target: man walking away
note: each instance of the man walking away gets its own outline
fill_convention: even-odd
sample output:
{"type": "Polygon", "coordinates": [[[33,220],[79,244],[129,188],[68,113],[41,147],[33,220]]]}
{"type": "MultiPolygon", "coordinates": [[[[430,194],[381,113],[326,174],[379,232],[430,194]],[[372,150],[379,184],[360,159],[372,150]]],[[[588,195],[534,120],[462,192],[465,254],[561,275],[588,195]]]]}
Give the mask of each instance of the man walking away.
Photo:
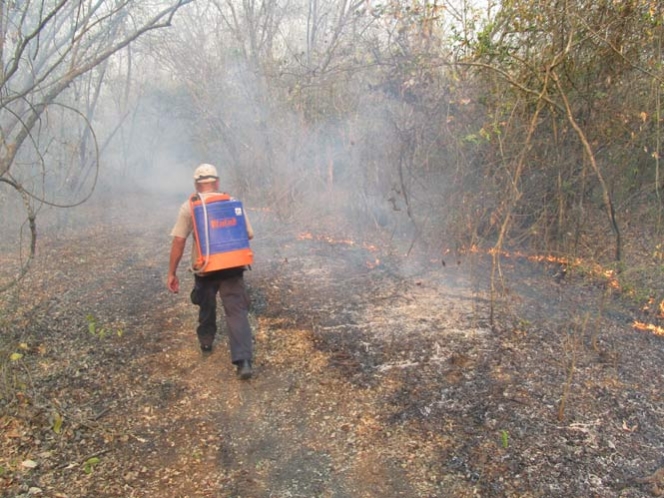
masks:
{"type": "Polygon", "coordinates": [[[226,319],[231,360],[236,367],[238,378],[244,380],[252,377],[252,333],[248,318],[249,299],[242,276],[252,257],[247,241],[253,238],[253,230],[240,202],[219,191],[219,179],[216,168],[209,164],[202,164],[194,171],[194,182],[196,193],[180,207],[176,222],[171,232],[172,241],[167,282],[168,290],[178,294],[180,286],[176,273],[185,249],[187,239],[193,232],[192,267],[194,274],[194,287],[191,293],[191,302],[199,307],[197,334],[201,350],[204,354],[211,353],[217,329],[216,320],[217,294],[221,299],[226,319]],[[228,245],[226,233],[232,233],[234,246],[227,253],[223,247],[228,245]],[[234,231],[221,233],[222,242],[213,240],[215,229],[234,231]],[[228,207],[232,215],[219,218],[219,212],[228,213],[228,207]],[[222,247],[220,254],[211,254],[215,247],[222,247]]]}

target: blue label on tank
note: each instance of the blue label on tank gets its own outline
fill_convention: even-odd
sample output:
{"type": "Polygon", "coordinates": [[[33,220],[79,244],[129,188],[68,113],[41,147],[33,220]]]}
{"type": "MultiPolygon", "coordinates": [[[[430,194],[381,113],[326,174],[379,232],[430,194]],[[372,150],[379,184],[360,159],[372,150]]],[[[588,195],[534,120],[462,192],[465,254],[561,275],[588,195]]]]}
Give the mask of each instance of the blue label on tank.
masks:
{"type": "Polygon", "coordinates": [[[194,216],[202,254],[206,255],[207,237],[209,232],[210,241],[209,254],[215,254],[229,252],[241,249],[249,248],[249,242],[243,210],[241,202],[236,200],[229,200],[225,201],[214,201],[205,205],[207,213],[207,230],[205,226],[205,214],[202,205],[194,206],[194,216]]]}

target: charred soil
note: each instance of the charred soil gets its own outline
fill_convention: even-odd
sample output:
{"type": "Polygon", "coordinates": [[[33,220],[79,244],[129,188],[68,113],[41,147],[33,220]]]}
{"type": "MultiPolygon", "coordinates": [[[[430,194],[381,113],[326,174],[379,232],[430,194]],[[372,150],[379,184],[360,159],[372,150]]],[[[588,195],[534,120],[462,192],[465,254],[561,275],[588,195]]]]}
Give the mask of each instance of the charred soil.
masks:
{"type": "Polygon", "coordinates": [[[212,354],[202,355],[195,338],[196,309],[188,300],[186,271],[180,271],[184,292],[171,296],[165,287],[170,225],[179,201],[175,200],[151,218],[114,205],[100,205],[98,214],[43,233],[33,269],[20,286],[2,296],[2,369],[0,491],[3,496],[92,497],[590,497],[643,497],[664,495],[664,466],[663,337],[633,329],[634,320],[647,319],[606,282],[570,273],[561,279],[558,267],[514,257],[503,262],[500,292],[490,293],[490,259],[479,254],[444,266],[439,259],[414,262],[387,251],[387,244],[364,245],[313,234],[274,230],[270,212],[254,211],[256,263],[246,277],[253,303],[251,317],[255,338],[255,375],[249,382],[238,381],[228,357],[223,322],[212,354]]]}

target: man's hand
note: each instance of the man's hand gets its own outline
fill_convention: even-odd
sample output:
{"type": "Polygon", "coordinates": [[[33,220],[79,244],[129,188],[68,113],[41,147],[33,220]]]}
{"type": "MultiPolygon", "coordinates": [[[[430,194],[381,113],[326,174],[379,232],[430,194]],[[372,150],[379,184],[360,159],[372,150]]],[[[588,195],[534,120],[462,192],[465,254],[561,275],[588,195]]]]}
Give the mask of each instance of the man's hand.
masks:
{"type": "Polygon", "coordinates": [[[167,286],[169,290],[173,293],[178,293],[179,291],[179,280],[177,276],[173,274],[172,276],[169,273],[167,281],[167,286]]]}
{"type": "Polygon", "coordinates": [[[172,242],[172,243],[169,261],[169,269],[167,281],[167,288],[173,293],[179,293],[179,280],[175,273],[177,269],[185,248],[186,240],[185,238],[174,236],[172,242]]]}

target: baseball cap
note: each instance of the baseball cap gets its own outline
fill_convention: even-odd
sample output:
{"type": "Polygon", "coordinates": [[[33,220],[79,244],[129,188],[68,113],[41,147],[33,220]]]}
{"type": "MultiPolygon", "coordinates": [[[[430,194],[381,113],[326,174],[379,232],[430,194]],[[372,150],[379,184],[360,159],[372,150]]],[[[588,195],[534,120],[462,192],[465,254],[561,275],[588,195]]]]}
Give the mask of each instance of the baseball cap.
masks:
{"type": "Polygon", "coordinates": [[[209,183],[218,180],[218,174],[216,169],[213,165],[204,163],[197,167],[194,173],[194,179],[196,183],[209,183]]]}

